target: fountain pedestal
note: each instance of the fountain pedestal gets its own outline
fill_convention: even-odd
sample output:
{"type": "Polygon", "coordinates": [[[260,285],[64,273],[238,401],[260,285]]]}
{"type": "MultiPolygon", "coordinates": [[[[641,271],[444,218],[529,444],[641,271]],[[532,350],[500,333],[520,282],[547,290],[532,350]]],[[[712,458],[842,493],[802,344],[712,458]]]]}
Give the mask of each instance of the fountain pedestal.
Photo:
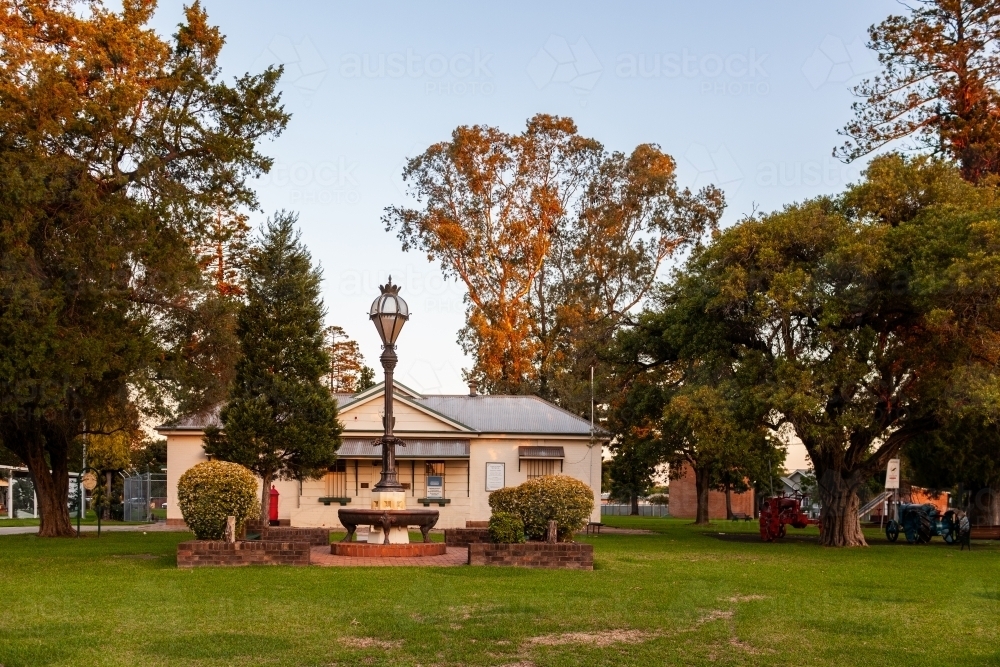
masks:
{"type": "MultiPolygon", "coordinates": [[[[372,524],[366,541],[370,544],[409,544],[409,539],[407,526],[393,525],[389,528],[388,539],[382,526],[378,524],[372,524]]],[[[405,492],[385,491],[372,493],[371,510],[386,510],[393,511],[406,509],[405,492]]]]}

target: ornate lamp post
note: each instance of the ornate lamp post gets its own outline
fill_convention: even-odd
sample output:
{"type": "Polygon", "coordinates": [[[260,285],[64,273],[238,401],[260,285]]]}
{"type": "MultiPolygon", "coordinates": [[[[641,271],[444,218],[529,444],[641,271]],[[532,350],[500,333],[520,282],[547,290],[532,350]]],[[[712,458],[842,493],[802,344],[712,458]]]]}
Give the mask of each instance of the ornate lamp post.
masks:
{"type": "Polygon", "coordinates": [[[390,275],[388,282],[380,288],[381,294],[373,303],[370,309],[370,319],[374,322],[383,343],[383,352],[380,358],[385,374],[384,409],[383,425],[384,433],[380,441],[375,441],[382,446],[382,467],[381,478],[372,491],[379,492],[402,492],[403,490],[398,480],[395,455],[395,447],[404,443],[393,435],[394,420],[393,415],[393,372],[398,360],[395,350],[395,343],[404,324],[409,318],[408,304],[398,295],[400,287],[392,284],[390,275]]]}
{"type": "Polygon", "coordinates": [[[337,512],[341,522],[348,531],[342,543],[331,545],[331,553],[354,556],[376,553],[381,556],[439,555],[445,553],[443,543],[430,543],[428,532],[439,520],[439,511],[426,509],[406,509],[404,490],[398,480],[395,455],[395,447],[405,444],[393,435],[393,372],[397,362],[395,343],[404,323],[410,318],[407,303],[398,295],[400,287],[392,284],[390,275],[389,281],[380,288],[381,294],[371,305],[369,317],[375,324],[383,343],[383,352],[380,358],[385,374],[383,436],[372,443],[382,447],[382,470],[380,479],[371,492],[371,509],[355,508],[342,508],[337,512]],[[371,525],[365,549],[379,547],[377,552],[359,550],[351,543],[358,525],[371,525]],[[408,526],[419,526],[425,544],[409,546],[406,550],[394,550],[397,545],[409,544],[408,526]]]}

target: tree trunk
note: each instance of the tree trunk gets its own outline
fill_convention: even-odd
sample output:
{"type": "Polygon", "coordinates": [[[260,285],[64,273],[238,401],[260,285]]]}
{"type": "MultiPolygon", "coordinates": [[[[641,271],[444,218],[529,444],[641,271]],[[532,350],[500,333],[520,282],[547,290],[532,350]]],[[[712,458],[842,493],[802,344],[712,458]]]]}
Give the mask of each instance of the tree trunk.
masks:
{"type": "Polygon", "coordinates": [[[710,521],[709,512],[710,490],[709,480],[710,474],[707,466],[703,469],[694,471],[695,475],[697,504],[695,525],[708,525],[710,521]]]}
{"type": "Polygon", "coordinates": [[[860,503],[856,491],[861,481],[852,475],[851,479],[845,479],[839,474],[827,472],[821,474],[817,470],[817,484],[822,506],[820,517],[821,543],[825,546],[847,547],[860,546],[868,546],[861,529],[858,513],[860,503]]]}
{"type": "Polygon", "coordinates": [[[272,481],[272,473],[268,472],[262,476],[261,518],[262,525],[262,529],[265,530],[269,524],[270,489],[272,481]]]}
{"type": "Polygon", "coordinates": [[[77,534],[70,521],[68,505],[69,497],[69,482],[67,462],[64,457],[55,456],[51,471],[41,443],[35,442],[27,446],[27,456],[21,456],[32,475],[39,507],[40,518],[39,537],[72,537],[77,534]]]}
{"type": "Polygon", "coordinates": [[[633,492],[631,495],[630,504],[630,515],[635,516],[639,515],[639,506],[638,501],[639,497],[637,492],[633,492]]]}
{"type": "Polygon", "coordinates": [[[1000,489],[986,487],[971,495],[971,501],[968,510],[969,519],[972,525],[1000,525],[1000,489]]]}
{"type": "Polygon", "coordinates": [[[733,516],[732,508],[731,491],[731,484],[727,483],[725,486],[725,495],[727,520],[732,520],[733,516]]]}
{"type": "Polygon", "coordinates": [[[112,502],[113,473],[109,471],[106,471],[106,499],[104,507],[102,511],[103,519],[106,520],[111,520],[111,515],[110,510],[112,502]]]}

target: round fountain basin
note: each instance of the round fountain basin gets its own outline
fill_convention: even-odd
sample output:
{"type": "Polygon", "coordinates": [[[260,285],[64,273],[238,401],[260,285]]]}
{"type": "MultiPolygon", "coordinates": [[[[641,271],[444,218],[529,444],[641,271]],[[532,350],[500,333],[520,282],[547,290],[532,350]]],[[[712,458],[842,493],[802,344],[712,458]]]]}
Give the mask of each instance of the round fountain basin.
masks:
{"type": "Polygon", "coordinates": [[[331,545],[331,553],[337,555],[383,557],[404,557],[441,555],[446,552],[444,543],[430,543],[429,531],[439,520],[439,511],[426,509],[405,509],[401,510],[379,509],[359,509],[343,508],[338,511],[340,520],[347,530],[347,534],[341,542],[331,545]],[[389,544],[388,537],[391,527],[406,529],[413,525],[419,528],[423,537],[423,543],[407,544],[389,544]],[[381,529],[386,537],[384,544],[357,543],[352,541],[358,525],[367,525],[381,529]]]}

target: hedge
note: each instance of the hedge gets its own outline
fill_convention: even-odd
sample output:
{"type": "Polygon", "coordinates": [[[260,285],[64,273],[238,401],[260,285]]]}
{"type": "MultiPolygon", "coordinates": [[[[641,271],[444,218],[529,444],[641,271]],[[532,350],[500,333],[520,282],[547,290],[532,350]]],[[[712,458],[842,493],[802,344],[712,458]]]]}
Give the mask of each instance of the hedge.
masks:
{"type": "Polygon", "coordinates": [[[518,515],[507,512],[494,512],[489,521],[489,532],[490,540],[495,543],[522,543],[526,540],[524,528],[524,523],[518,515]]]}
{"type": "Polygon", "coordinates": [[[570,540],[573,534],[585,527],[593,510],[594,502],[592,489],[583,482],[565,475],[551,475],[530,480],[516,487],[508,487],[494,492],[490,495],[489,503],[494,515],[503,513],[516,515],[522,520],[526,536],[531,540],[545,540],[549,520],[556,520],[559,540],[564,541],[570,540]]]}
{"type": "Polygon", "coordinates": [[[195,465],[182,475],[178,483],[178,503],[186,524],[195,534],[197,539],[208,540],[222,539],[227,516],[236,517],[236,533],[241,534],[247,519],[259,517],[260,507],[256,493],[258,485],[257,479],[251,471],[239,464],[220,461],[207,461],[195,465]]]}

